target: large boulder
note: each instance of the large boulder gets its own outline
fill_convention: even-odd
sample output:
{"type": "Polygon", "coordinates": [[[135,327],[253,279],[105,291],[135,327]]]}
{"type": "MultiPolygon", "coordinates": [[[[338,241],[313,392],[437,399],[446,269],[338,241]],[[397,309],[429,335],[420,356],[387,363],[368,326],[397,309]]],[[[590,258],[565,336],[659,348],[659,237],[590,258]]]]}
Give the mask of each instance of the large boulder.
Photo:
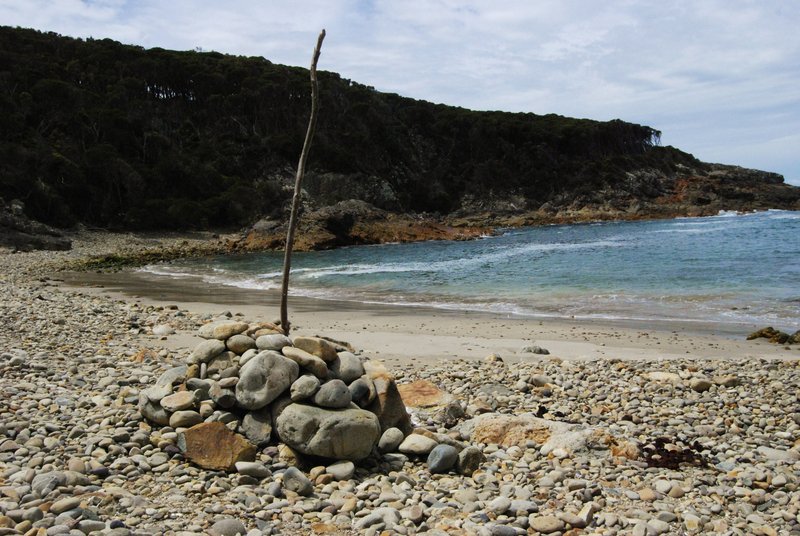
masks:
{"type": "Polygon", "coordinates": [[[326,409],[308,405],[294,403],[286,407],[276,420],[276,430],[280,439],[290,447],[303,454],[333,459],[357,461],[365,458],[369,455],[379,439],[381,433],[380,422],[375,414],[359,409],[326,409]]]}
{"type": "Polygon", "coordinates": [[[413,429],[409,416],[394,379],[380,362],[374,361],[369,361],[364,364],[366,375],[372,382],[376,391],[376,395],[374,399],[365,409],[378,417],[382,432],[393,427],[400,429],[407,436],[413,429]]]}
{"type": "Polygon", "coordinates": [[[265,351],[252,358],[240,370],[240,377],[235,389],[237,404],[244,409],[251,410],[261,409],[280,396],[299,377],[299,366],[293,361],[275,352],[265,351]]]}

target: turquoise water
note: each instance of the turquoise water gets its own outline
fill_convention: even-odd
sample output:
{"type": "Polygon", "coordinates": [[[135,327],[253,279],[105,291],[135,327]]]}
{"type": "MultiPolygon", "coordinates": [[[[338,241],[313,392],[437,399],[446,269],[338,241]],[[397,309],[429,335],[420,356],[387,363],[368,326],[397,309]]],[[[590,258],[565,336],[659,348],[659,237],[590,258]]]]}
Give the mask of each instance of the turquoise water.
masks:
{"type": "MultiPolygon", "coordinates": [[[[800,327],[800,211],[770,211],[743,215],[725,213],[715,217],[635,222],[613,222],[512,229],[493,237],[465,242],[432,242],[355,247],[293,255],[292,294],[318,298],[490,312],[541,317],[648,320],[678,320],[738,324],[771,324],[785,329],[800,327]]],[[[282,253],[263,253],[190,261],[146,267],[144,271],[168,277],[197,278],[209,284],[264,289],[279,289],[282,253]]]]}

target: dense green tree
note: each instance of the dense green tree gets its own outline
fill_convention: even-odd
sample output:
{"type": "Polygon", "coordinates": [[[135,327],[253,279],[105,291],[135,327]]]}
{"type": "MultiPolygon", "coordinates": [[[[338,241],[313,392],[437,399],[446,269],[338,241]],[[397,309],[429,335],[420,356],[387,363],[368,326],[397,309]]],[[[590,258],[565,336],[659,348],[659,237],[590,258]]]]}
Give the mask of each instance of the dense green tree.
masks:
{"type": "MultiPolygon", "coordinates": [[[[302,145],[309,109],[308,70],[272,64],[268,60],[193,51],[180,52],[124,45],[111,40],[77,39],[32,30],[0,27],[0,196],[25,200],[31,216],[54,225],[86,224],[114,228],[176,228],[241,226],[264,214],[284,215],[296,158],[302,145]]],[[[356,197],[388,209],[446,213],[459,207],[462,199],[522,194],[534,206],[571,189],[589,192],[603,184],[622,184],[627,170],[644,166],[663,169],[682,163],[699,164],[688,154],[658,146],[659,131],[617,120],[604,122],[526,113],[478,112],[381,93],[330,72],[319,72],[322,105],[314,151],[305,185],[321,203],[356,197]]]]}

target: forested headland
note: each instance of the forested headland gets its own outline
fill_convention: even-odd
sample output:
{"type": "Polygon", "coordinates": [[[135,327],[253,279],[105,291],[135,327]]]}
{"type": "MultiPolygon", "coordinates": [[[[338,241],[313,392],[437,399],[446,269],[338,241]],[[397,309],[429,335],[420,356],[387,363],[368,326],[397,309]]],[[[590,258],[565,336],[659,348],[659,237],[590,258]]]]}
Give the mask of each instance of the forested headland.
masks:
{"type": "MultiPolygon", "coordinates": [[[[210,52],[145,49],[105,39],[78,39],[26,29],[0,27],[0,198],[21,200],[29,216],[54,226],[68,227],[78,223],[109,229],[241,228],[263,217],[281,220],[291,193],[289,187],[305,131],[310,101],[307,69],[278,65],[259,57],[242,57],[210,52]]],[[[678,206],[741,208],[798,208],[799,189],[785,185],[780,175],[702,163],[688,153],[659,145],[660,131],[620,120],[600,121],[527,113],[479,112],[392,95],[324,71],[320,72],[321,110],[305,184],[311,209],[355,198],[393,213],[424,213],[469,219],[485,212],[494,215],[597,213],[646,216],[678,206]]]]}

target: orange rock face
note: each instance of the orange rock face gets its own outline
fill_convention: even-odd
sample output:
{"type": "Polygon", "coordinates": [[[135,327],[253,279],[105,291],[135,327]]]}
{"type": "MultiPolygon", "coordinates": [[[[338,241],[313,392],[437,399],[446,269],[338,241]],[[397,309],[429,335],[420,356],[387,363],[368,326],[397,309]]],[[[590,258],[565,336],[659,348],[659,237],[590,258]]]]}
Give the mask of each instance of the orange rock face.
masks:
{"type": "Polygon", "coordinates": [[[434,384],[426,380],[418,380],[408,384],[399,385],[398,390],[402,399],[406,406],[422,408],[441,406],[453,399],[452,395],[440,389],[434,384]]]}
{"type": "Polygon", "coordinates": [[[205,469],[233,471],[237,461],[255,461],[256,447],[240,435],[233,432],[220,422],[200,423],[188,429],[178,436],[178,445],[188,460],[205,469]]]}
{"type": "Polygon", "coordinates": [[[547,442],[551,435],[551,431],[546,425],[517,417],[504,415],[490,420],[483,421],[476,427],[472,437],[473,441],[481,443],[493,443],[505,446],[520,445],[525,445],[527,441],[531,440],[541,445],[547,442]]]}
{"type": "Polygon", "coordinates": [[[380,423],[382,432],[389,428],[394,427],[399,429],[406,435],[410,434],[413,428],[403,400],[394,379],[383,366],[376,362],[366,362],[365,367],[366,373],[373,382],[377,393],[374,401],[364,409],[377,415],[380,423]]]}

